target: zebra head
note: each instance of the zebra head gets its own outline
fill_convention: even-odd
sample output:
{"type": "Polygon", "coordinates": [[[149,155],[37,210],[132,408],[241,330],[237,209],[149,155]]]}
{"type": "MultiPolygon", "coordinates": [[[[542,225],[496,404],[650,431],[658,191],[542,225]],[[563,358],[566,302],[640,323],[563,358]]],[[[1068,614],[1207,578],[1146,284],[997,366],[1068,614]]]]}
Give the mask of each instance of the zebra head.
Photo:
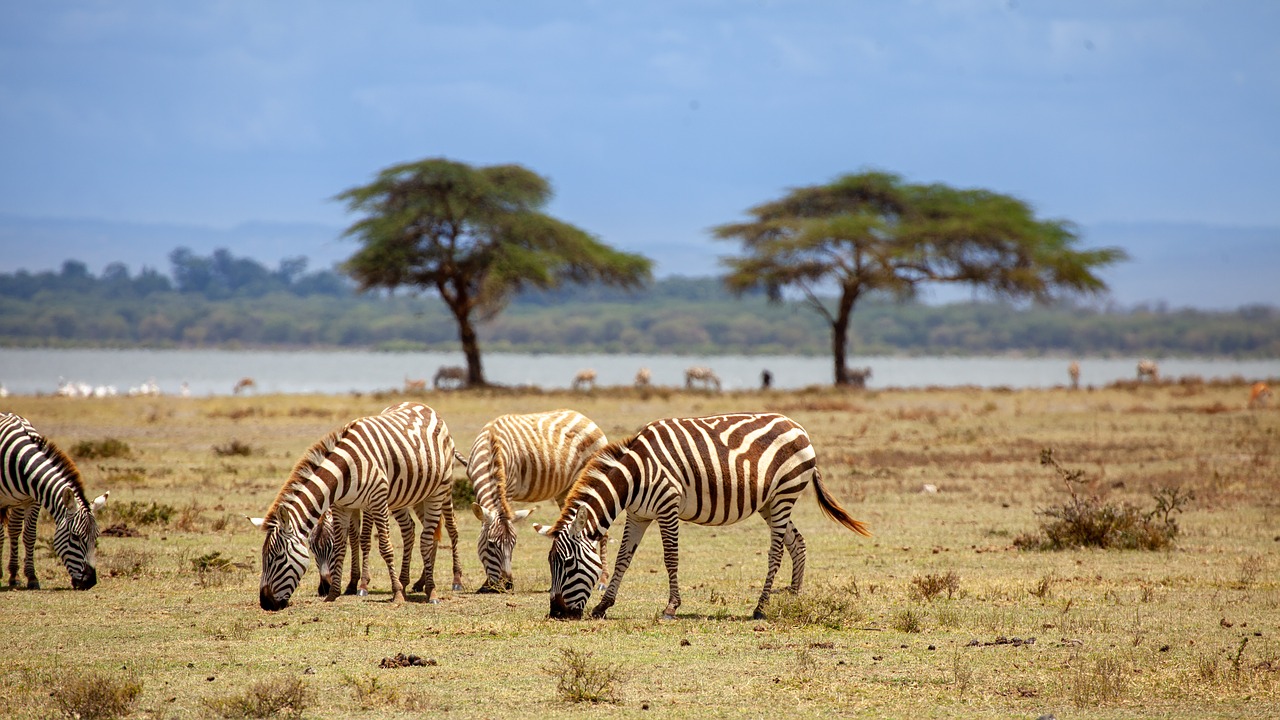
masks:
{"type": "Polygon", "coordinates": [[[290,598],[299,583],[308,563],[307,539],[287,513],[282,509],[272,517],[268,517],[262,526],[266,534],[262,551],[263,563],[260,587],[260,605],[264,610],[275,611],[287,607],[290,598]]]}
{"type": "Polygon", "coordinates": [[[322,597],[328,596],[333,579],[332,572],[332,564],[335,548],[334,525],[332,511],[327,511],[310,535],[309,542],[311,552],[316,562],[319,579],[317,594],[322,597]]]}
{"type": "Polygon", "coordinates": [[[483,507],[478,503],[473,503],[472,508],[475,515],[482,523],[477,549],[481,565],[485,572],[486,580],[477,592],[482,593],[509,590],[513,587],[512,559],[517,539],[515,524],[525,519],[531,513],[532,509],[521,510],[509,516],[483,507]]]}
{"type": "Polygon", "coordinates": [[[587,532],[584,515],[579,512],[571,523],[559,530],[554,530],[554,525],[549,527],[535,526],[538,532],[552,539],[552,546],[549,552],[551,579],[549,618],[557,619],[581,619],[584,609],[592,591],[602,572],[603,560],[599,552],[598,539],[587,532]]]}
{"type": "Polygon", "coordinates": [[[66,487],[59,498],[64,510],[56,525],[53,542],[55,551],[67,568],[70,575],[73,588],[79,590],[87,590],[96,585],[96,544],[99,532],[94,512],[105,504],[106,494],[94,500],[91,505],[84,503],[73,488],[66,487]]]}

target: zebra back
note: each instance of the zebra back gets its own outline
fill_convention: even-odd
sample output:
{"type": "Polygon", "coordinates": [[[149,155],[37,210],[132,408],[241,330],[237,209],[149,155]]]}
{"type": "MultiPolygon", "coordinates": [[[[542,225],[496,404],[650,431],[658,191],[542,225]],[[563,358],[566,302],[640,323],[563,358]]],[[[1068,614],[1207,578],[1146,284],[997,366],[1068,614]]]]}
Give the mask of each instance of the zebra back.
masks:
{"type": "Polygon", "coordinates": [[[467,470],[475,490],[477,503],[509,520],[512,516],[510,501],[536,502],[566,493],[589,458],[606,444],[604,433],[592,420],[574,410],[560,409],[544,413],[503,415],[487,423],[474,442],[467,470]]]}

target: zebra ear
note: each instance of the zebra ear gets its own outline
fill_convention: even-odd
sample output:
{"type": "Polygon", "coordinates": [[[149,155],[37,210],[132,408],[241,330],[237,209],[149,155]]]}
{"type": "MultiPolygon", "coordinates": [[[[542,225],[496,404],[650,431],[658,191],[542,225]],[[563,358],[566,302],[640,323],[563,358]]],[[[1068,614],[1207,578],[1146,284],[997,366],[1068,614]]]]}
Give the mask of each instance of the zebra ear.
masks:
{"type": "Polygon", "coordinates": [[[533,523],[532,528],[539,534],[543,536],[549,536],[550,532],[552,526],[545,526],[538,523],[533,523]]]}
{"type": "Polygon", "coordinates": [[[76,509],[76,496],[74,490],[70,487],[66,487],[61,494],[60,499],[66,509],[72,511],[76,509]]]}
{"type": "Polygon", "coordinates": [[[110,491],[108,490],[101,495],[94,499],[91,506],[92,510],[95,514],[106,504],[110,491]]]}
{"type": "Polygon", "coordinates": [[[531,514],[535,508],[530,508],[524,510],[518,511],[513,515],[512,520],[514,522],[518,522],[523,520],[531,514]]]}
{"type": "Polygon", "coordinates": [[[258,528],[262,527],[265,519],[261,517],[254,517],[244,516],[254,527],[258,528]]]}
{"type": "Polygon", "coordinates": [[[578,512],[575,516],[568,530],[571,535],[582,535],[585,533],[587,526],[587,521],[584,513],[578,512]]]}

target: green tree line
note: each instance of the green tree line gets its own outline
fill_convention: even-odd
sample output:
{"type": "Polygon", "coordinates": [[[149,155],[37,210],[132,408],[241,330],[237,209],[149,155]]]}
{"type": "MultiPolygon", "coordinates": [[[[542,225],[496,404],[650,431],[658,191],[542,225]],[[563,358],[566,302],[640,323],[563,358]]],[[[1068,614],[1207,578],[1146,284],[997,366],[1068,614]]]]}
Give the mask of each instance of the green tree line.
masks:
{"type": "MultiPolygon", "coordinates": [[[[83,263],[68,260],[59,271],[0,273],[0,345],[7,347],[239,347],[366,348],[393,350],[458,350],[457,325],[440,298],[381,292],[358,294],[350,280],[333,270],[307,272],[301,259],[286,260],[276,270],[220,250],[205,258],[179,248],[170,255],[171,273],[147,269],[134,273],[116,263],[94,276],[83,263]]],[[[1177,355],[1280,357],[1280,309],[1264,305],[1217,311],[1149,307],[1123,308],[1062,303],[1047,306],[977,301],[936,306],[873,296],[861,304],[850,328],[851,354],[975,355],[1012,353],[1078,355],[1177,355]]],[[[720,279],[669,277],[632,291],[596,285],[519,293],[503,313],[478,325],[478,333],[489,351],[714,354],[829,354],[825,322],[798,300],[771,304],[763,292],[733,296],[720,279]]]]}

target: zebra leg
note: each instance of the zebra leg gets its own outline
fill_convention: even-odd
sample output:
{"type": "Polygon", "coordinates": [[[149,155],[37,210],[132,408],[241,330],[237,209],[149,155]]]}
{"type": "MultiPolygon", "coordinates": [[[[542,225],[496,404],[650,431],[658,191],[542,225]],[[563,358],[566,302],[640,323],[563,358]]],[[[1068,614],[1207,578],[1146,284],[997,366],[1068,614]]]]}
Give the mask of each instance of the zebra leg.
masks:
{"type": "Polygon", "coordinates": [[[792,578],[790,587],[780,590],[782,592],[800,593],[804,578],[806,559],[806,546],[804,538],[793,522],[789,522],[786,533],[783,538],[783,543],[789,553],[792,564],[792,578]]]}
{"type": "Polygon", "coordinates": [[[659,520],[659,528],[663,544],[664,563],[668,572],[669,582],[669,602],[663,613],[664,619],[675,619],[677,610],[681,603],[678,581],[678,539],[679,517],[674,513],[670,513],[659,520]]]}
{"type": "Polygon", "coordinates": [[[764,609],[768,600],[776,574],[780,566],[784,543],[784,538],[787,532],[787,527],[790,523],[789,518],[783,518],[781,526],[773,520],[770,521],[770,545],[768,555],[768,568],[758,603],[753,613],[753,619],[760,620],[765,619],[764,609]]]}
{"type": "Polygon", "coordinates": [[[23,532],[23,522],[25,515],[25,510],[21,505],[8,508],[4,529],[0,527],[0,532],[7,531],[9,551],[9,588],[16,588],[19,568],[19,542],[23,532]]]}
{"type": "Polygon", "coordinates": [[[402,586],[407,587],[409,582],[413,549],[413,543],[417,529],[410,509],[407,507],[396,510],[393,514],[401,531],[403,551],[399,578],[402,586]]]}
{"type": "MultiPolygon", "coordinates": [[[[363,512],[358,510],[350,512],[349,523],[345,532],[340,532],[335,528],[335,544],[351,547],[351,572],[349,582],[341,594],[348,595],[357,595],[359,588],[359,580],[363,574],[362,555],[360,548],[368,545],[369,540],[363,528],[363,512]]],[[[338,565],[331,571],[334,578],[340,582],[342,575],[342,566],[338,565]]]]}
{"type": "MultiPolygon", "coordinates": [[[[360,529],[359,548],[360,563],[359,580],[355,595],[366,597],[371,580],[371,572],[369,564],[369,556],[371,549],[371,537],[377,521],[371,518],[369,512],[363,511],[360,529]]],[[[379,526],[379,532],[387,532],[386,528],[379,526]]],[[[353,585],[355,582],[355,573],[353,572],[353,585]]],[[[386,522],[389,528],[389,517],[386,522]]]]}
{"type": "Polygon", "coordinates": [[[613,575],[606,591],[598,604],[592,611],[592,618],[603,618],[608,609],[614,604],[626,571],[643,536],[652,520],[636,518],[633,514],[627,513],[626,522],[622,541],[618,550],[613,575]]]}
{"type": "MultiPolygon", "coordinates": [[[[339,581],[342,576],[348,545],[347,539],[353,523],[359,522],[358,515],[335,509],[332,511],[334,543],[331,562],[331,576],[339,581]]],[[[325,598],[325,602],[332,602],[336,600],[340,592],[341,582],[331,582],[328,594],[325,598]]],[[[353,553],[353,565],[357,560],[358,553],[353,553]]]]}
{"type": "MultiPolygon", "coordinates": [[[[366,516],[370,516],[377,530],[379,550],[388,570],[392,587],[392,602],[401,604],[405,599],[404,589],[395,570],[393,548],[389,533],[390,519],[390,513],[385,504],[377,508],[366,512],[366,516]]],[[[367,588],[367,583],[362,582],[367,588]]],[[[367,551],[367,547],[361,550],[367,551]]]]}
{"type": "Polygon", "coordinates": [[[444,511],[444,520],[451,544],[452,576],[452,591],[463,591],[463,579],[460,556],[459,543],[459,535],[452,505],[452,497],[446,500],[444,511]]]}
{"type": "Polygon", "coordinates": [[[607,532],[601,536],[598,542],[598,549],[601,559],[602,566],[601,569],[601,576],[597,584],[597,590],[602,590],[606,589],[608,580],[607,556],[608,536],[607,532]]]}
{"type": "Polygon", "coordinates": [[[40,589],[40,585],[35,568],[35,549],[37,537],[37,523],[40,513],[40,505],[32,504],[26,508],[23,523],[23,542],[25,547],[24,572],[27,582],[27,589],[33,590],[40,589]]]}

